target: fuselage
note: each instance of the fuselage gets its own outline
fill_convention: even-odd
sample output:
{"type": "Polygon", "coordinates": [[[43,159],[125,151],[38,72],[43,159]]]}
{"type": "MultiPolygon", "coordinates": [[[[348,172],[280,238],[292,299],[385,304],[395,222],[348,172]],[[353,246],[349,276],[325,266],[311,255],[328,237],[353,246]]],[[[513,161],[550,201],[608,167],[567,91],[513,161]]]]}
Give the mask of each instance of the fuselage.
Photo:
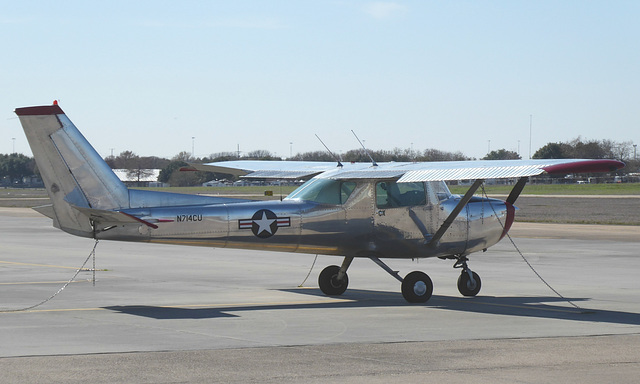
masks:
{"type": "Polygon", "coordinates": [[[329,181],[325,179],[312,179],[282,201],[248,201],[219,204],[153,207],[122,210],[127,214],[140,218],[143,222],[96,229],[96,237],[102,239],[151,242],[213,247],[264,250],[359,257],[406,258],[442,257],[467,254],[488,248],[500,240],[513,220],[513,210],[501,200],[476,197],[469,202],[443,237],[434,244],[429,244],[430,238],[454,209],[461,197],[449,193],[444,183],[413,183],[409,187],[401,185],[396,198],[392,196],[398,185],[392,180],[375,180],[329,181]]]}

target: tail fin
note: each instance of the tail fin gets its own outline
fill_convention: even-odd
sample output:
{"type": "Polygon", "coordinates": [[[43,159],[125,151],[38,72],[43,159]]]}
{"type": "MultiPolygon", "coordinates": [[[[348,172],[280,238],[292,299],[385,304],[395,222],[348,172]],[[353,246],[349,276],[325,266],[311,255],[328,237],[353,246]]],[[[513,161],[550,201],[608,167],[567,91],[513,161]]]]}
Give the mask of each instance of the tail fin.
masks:
{"type": "Polygon", "coordinates": [[[95,150],[67,117],[58,104],[47,106],[19,108],[14,111],[19,117],[53,206],[55,226],[65,231],[80,236],[93,237],[93,230],[89,217],[73,207],[101,209],[108,210],[129,208],[129,194],[127,189],[95,150]]]}

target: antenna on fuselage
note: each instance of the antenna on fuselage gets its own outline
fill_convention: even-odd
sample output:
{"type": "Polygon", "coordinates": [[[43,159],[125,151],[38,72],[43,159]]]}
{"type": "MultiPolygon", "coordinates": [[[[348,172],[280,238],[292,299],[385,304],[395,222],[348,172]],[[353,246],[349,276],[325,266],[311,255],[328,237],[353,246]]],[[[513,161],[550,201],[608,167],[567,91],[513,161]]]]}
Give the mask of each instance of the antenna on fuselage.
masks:
{"type": "Polygon", "coordinates": [[[316,133],[315,135],[316,137],[321,143],[333,158],[337,161],[338,165],[336,166],[340,167],[343,167],[343,164],[341,163],[341,159],[332,152],[327,146],[320,138],[316,133]]]}
{"type": "Polygon", "coordinates": [[[353,130],[351,130],[352,133],[362,147],[366,155],[369,157],[371,161],[373,166],[378,166],[378,165],[372,157],[362,142],[353,130]]]}

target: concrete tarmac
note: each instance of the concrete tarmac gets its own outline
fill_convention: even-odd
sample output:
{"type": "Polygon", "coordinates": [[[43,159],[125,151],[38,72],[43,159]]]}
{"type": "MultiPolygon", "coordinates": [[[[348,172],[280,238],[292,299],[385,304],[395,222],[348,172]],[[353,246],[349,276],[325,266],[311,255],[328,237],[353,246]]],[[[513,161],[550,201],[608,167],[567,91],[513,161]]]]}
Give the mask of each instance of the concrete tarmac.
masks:
{"type": "Polygon", "coordinates": [[[350,287],[340,298],[325,297],[317,287],[316,277],[325,265],[341,263],[339,258],[319,256],[307,281],[300,287],[316,256],[293,254],[100,241],[96,251],[96,283],[92,284],[92,272],[84,271],[56,297],[31,310],[8,312],[37,304],[54,294],[89,256],[94,240],[74,237],[51,227],[51,220],[21,209],[1,209],[0,218],[0,324],[0,382],[110,382],[153,383],[198,382],[280,382],[339,383],[418,382],[539,383],[543,382],[586,383],[636,383],[640,370],[640,294],[638,246],[640,227],[536,225],[516,223],[512,231],[515,243],[535,269],[562,297],[555,294],[532,272],[507,238],[483,254],[471,255],[470,267],[482,277],[483,289],[476,298],[462,298],[455,287],[459,271],[453,269],[451,260],[387,260],[402,276],[415,269],[428,273],[434,282],[434,297],[424,305],[409,305],[401,298],[399,283],[369,260],[355,260],[349,271],[350,287]]]}

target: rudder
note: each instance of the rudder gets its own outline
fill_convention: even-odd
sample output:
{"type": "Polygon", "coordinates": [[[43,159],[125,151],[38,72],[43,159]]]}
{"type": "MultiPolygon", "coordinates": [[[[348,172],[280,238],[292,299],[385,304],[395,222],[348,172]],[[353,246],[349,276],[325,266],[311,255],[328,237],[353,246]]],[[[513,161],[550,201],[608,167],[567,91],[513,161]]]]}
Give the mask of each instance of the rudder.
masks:
{"type": "Polygon", "coordinates": [[[14,111],[19,117],[48,193],[53,205],[55,226],[65,231],[80,236],[93,237],[93,230],[89,217],[72,207],[90,208],[108,210],[129,208],[129,195],[126,186],[121,182],[102,158],[67,117],[58,104],[47,106],[18,108],[14,111]]]}

